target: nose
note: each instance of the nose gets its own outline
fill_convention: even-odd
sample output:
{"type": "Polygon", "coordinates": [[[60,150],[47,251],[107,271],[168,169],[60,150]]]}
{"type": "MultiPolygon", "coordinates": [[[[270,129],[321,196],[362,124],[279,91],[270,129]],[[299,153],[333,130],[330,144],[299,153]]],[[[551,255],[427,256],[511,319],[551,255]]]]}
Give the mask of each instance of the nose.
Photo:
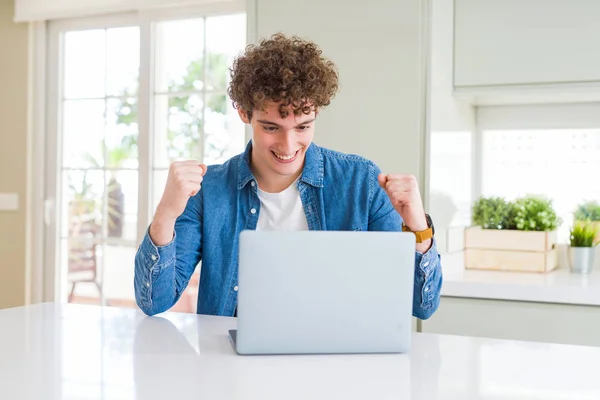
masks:
{"type": "Polygon", "coordinates": [[[287,130],[283,132],[283,136],[281,140],[281,151],[285,153],[286,155],[290,155],[293,151],[295,151],[294,147],[295,145],[295,132],[292,128],[291,130],[287,130]]]}

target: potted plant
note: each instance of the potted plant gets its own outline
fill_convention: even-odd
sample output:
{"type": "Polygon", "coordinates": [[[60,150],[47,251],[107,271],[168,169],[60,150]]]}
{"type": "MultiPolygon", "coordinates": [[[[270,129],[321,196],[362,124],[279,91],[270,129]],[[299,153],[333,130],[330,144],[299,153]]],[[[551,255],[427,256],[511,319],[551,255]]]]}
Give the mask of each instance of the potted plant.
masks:
{"type": "Polygon", "coordinates": [[[570,246],[569,250],[570,266],[572,272],[581,273],[590,273],[593,267],[595,247],[598,242],[596,239],[599,229],[593,222],[587,221],[575,221],[570,233],[570,246]]]}
{"type": "Polygon", "coordinates": [[[555,269],[558,265],[558,259],[555,247],[557,238],[556,229],[562,222],[554,210],[552,201],[545,196],[529,195],[512,201],[508,201],[500,197],[482,197],[473,204],[472,211],[473,226],[465,230],[465,267],[471,269],[505,270],[520,271],[545,272],[555,269]]]}
{"type": "Polygon", "coordinates": [[[109,181],[106,188],[107,194],[107,215],[108,237],[122,237],[124,224],[124,216],[125,198],[121,183],[118,181],[117,174],[118,169],[123,167],[124,163],[132,157],[137,150],[137,139],[135,135],[128,135],[123,137],[120,144],[106,148],[107,157],[106,162],[106,166],[111,168],[109,181]]]}
{"type": "Polygon", "coordinates": [[[484,229],[510,229],[509,224],[513,211],[510,203],[501,197],[492,197],[486,198],[482,197],[475,202],[472,208],[472,221],[474,225],[482,227],[484,229]]]}
{"type": "MultiPolygon", "coordinates": [[[[105,165],[110,175],[105,189],[107,196],[107,205],[106,209],[107,213],[107,222],[108,236],[119,238],[123,236],[125,198],[122,186],[118,179],[117,173],[125,164],[130,159],[137,153],[137,137],[133,134],[124,136],[121,140],[120,143],[112,146],[107,146],[104,141],[100,143],[100,146],[105,148],[105,165]]],[[[88,163],[95,168],[102,169],[102,163],[92,155],[88,153],[85,158],[88,163]]]]}
{"type": "Polygon", "coordinates": [[[516,227],[517,230],[530,231],[554,231],[563,222],[557,215],[553,207],[551,200],[543,196],[531,196],[517,199],[512,206],[512,219],[509,223],[516,227]]]}
{"type": "Polygon", "coordinates": [[[575,220],[582,221],[600,221],[600,204],[596,201],[588,201],[578,205],[576,209],[574,214],[575,220]]]}
{"type": "Polygon", "coordinates": [[[596,242],[600,242],[600,204],[596,201],[588,201],[578,205],[574,213],[574,221],[587,221],[592,223],[598,230],[596,237],[596,242]]]}
{"type": "Polygon", "coordinates": [[[76,181],[72,176],[69,176],[68,185],[73,196],[72,200],[68,203],[68,218],[70,235],[77,235],[82,221],[96,221],[98,208],[97,200],[93,191],[93,187],[92,183],[88,182],[87,171],[84,171],[80,181],[76,181]]]}

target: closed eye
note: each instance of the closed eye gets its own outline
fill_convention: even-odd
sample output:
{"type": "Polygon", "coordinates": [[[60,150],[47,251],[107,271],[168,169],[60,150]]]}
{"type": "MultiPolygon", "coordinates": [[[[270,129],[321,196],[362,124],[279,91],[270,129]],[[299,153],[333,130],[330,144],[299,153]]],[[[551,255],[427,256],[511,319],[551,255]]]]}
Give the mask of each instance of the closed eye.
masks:
{"type": "Polygon", "coordinates": [[[273,132],[277,130],[279,128],[276,126],[271,126],[263,125],[263,130],[267,132],[273,132]]]}

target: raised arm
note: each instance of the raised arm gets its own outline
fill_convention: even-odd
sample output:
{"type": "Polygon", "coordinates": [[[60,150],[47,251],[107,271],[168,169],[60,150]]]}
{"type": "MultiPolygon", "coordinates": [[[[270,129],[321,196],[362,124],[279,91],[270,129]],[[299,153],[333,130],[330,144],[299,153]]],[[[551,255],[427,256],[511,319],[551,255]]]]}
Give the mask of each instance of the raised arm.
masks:
{"type": "MultiPolygon", "coordinates": [[[[441,258],[437,251],[435,237],[423,248],[417,247],[415,258],[415,270],[413,302],[413,315],[420,319],[428,319],[437,309],[439,305],[442,280],[441,258]]],[[[371,179],[371,184],[369,224],[369,231],[402,231],[402,225],[403,219],[395,204],[399,200],[395,195],[396,189],[405,193],[411,190],[398,181],[388,185],[388,180],[381,176],[378,168],[373,167],[371,179]],[[384,187],[389,187],[388,191],[384,187]]],[[[412,177],[407,179],[412,182],[412,177]]],[[[420,195],[417,200],[420,201],[420,195]]],[[[416,218],[411,217],[414,221],[416,218]]]]}
{"type": "Polygon", "coordinates": [[[206,166],[199,164],[196,160],[171,163],[164,192],[153,219],[138,249],[135,260],[134,286],[136,301],[141,310],[148,315],[154,315],[166,311],[176,303],[185,289],[201,257],[201,239],[203,208],[202,197],[199,193],[206,166]]]}

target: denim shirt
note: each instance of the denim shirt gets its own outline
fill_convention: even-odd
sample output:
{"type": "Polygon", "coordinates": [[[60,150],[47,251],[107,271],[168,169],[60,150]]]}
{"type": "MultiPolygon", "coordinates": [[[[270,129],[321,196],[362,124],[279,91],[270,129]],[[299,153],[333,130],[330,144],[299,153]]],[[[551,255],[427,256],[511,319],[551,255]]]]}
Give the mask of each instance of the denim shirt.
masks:
{"type": "MultiPolygon", "coordinates": [[[[176,303],[185,289],[200,260],[201,268],[197,305],[197,314],[233,316],[237,305],[238,263],[239,236],[242,230],[256,230],[260,209],[256,181],[250,169],[251,142],[244,152],[220,165],[209,166],[199,192],[189,199],[185,211],[176,221],[173,241],[163,246],[156,246],[149,237],[148,229],[136,253],[134,284],[136,302],[144,313],[152,315],[166,311],[176,303]]],[[[376,179],[380,171],[374,163],[359,156],[345,154],[319,147],[313,142],[306,151],[304,168],[297,184],[307,221],[309,230],[366,231],[402,231],[402,220],[376,179]]],[[[421,319],[428,319],[438,307],[442,280],[441,265],[434,238],[431,248],[425,254],[415,253],[413,315],[421,319]]]]}

